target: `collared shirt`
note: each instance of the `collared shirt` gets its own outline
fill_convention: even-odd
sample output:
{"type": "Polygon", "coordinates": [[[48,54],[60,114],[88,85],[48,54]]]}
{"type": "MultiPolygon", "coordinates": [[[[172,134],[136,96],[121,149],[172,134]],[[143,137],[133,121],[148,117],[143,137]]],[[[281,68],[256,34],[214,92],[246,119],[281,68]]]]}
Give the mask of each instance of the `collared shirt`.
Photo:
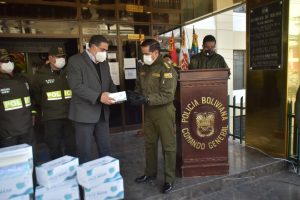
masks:
{"type": "Polygon", "coordinates": [[[100,79],[101,82],[101,74],[100,67],[101,63],[97,62],[96,61],[94,56],[87,50],[86,51],[87,53],[90,58],[93,62],[95,68],[100,79]]]}
{"type": "Polygon", "coordinates": [[[93,62],[94,63],[98,64],[98,62],[96,62],[95,57],[88,51],[90,50],[85,49],[87,50],[85,50],[88,55],[93,62]]]}

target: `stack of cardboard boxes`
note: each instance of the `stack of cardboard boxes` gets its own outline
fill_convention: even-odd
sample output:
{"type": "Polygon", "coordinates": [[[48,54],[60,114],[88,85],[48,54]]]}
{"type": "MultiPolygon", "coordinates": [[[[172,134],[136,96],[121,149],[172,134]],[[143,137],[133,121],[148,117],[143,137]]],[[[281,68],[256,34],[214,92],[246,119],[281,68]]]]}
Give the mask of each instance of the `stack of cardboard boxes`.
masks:
{"type": "Polygon", "coordinates": [[[84,200],[101,200],[108,199],[113,200],[124,199],[124,190],[123,179],[120,173],[119,160],[116,159],[109,156],[106,156],[99,159],[94,160],[83,164],[78,167],[77,172],[77,179],[79,183],[83,188],[84,192],[84,200]]]}
{"type": "Polygon", "coordinates": [[[43,164],[37,167],[36,168],[36,173],[37,181],[40,186],[36,186],[35,196],[36,200],[50,200],[59,199],[66,200],[64,199],[73,200],[80,200],[79,194],[79,190],[78,185],[76,178],[76,173],[78,165],[79,165],[78,158],[73,157],[69,156],[65,156],[43,164]]]}
{"type": "Polygon", "coordinates": [[[33,183],[32,179],[33,167],[33,162],[32,147],[26,144],[17,145],[3,148],[0,149],[0,199],[25,200],[29,200],[30,196],[33,192],[33,183]]]}

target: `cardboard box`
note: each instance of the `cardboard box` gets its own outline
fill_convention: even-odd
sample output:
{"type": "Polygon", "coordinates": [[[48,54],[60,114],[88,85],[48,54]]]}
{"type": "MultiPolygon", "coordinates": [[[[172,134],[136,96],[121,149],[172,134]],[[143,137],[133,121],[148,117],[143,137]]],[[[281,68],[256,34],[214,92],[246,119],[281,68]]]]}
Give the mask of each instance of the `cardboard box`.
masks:
{"type": "Polygon", "coordinates": [[[37,186],[36,188],[35,195],[35,199],[38,200],[66,200],[64,199],[72,200],[79,200],[80,198],[79,193],[79,189],[78,184],[76,178],[69,180],[55,186],[51,188],[47,188],[42,186],[37,186]]]}
{"type": "Polygon", "coordinates": [[[12,200],[30,200],[30,195],[22,195],[20,196],[9,199],[12,200]]]}
{"type": "Polygon", "coordinates": [[[115,200],[124,199],[124,187],[123,180],[121,176],[119,176],[119,178],[114,181],[109,182],[101,184],[98,184],[98,186],[91,188],[90,189],[84,188],[84,199],[87,200],[102,200],[106,199],[115,200]]]}
{"type": "Polygon", "coordinates": [[[127,100],[126,92],[124,91],[121,92],[111,93],[110,92],[109,97],[114,98],[115,102],[114,100],[115,103],[123,102],[127,100]]]}
{"type": "Polygon", "coordinates": [[[120,175],[119,160],[109,156],[105,156],[105,157],[100,158],[80,165],[77,169],[77,179],[80,185],[86,188],[91,188],[96,186],[102,183],[105,183],[116,179],[120,177],[120,175]]]}
{"type": "Polygon", "coordinates": [[[31,172],[31,167],[29,163],[30,162],[24,162],[22,163],[14,164],[6,166],[4,166],[0,167],[0,182],[4,182],[5,185],[5,181],[11,179],[16,178],[22,176],[24,176],[24,174],[30,174],[31,172]]]}
{"type": "Polygon", "coordinates": [[[32,170],[33,168],[33,159],[32,148],[30,145],[26,144],[18,144],[20,145],[9,146],[11,147],[0,148],[0,167],[14,164],[18,163],[22,163],[26,161],[28,161],[30,164],[32,170]]]}
{"type": "Polygon", "coordinates": [[[76,171],[79,164],[78,158],[77,158],[70,156],[64,156],[62,157],[54,160],[43,164],[37,167],[36,168],[36,175],[38,184],[42,186],[50,188],[64,181],[72,179],[76,177],[76,171]]]}
{"type": "MultiPolygon", "coordinates": [[[[23,173],[20,169],[15,173],[7,174],[6,173],[5,178],[1,177],[0,186],[0,199],[9,199],[16,198],[21,196],[28,195],[33,193],[33,189],[32,174],[28,162],[25,162],[24,166],[26,165],[28,166],[23,168],[23,173]]],[[[2,166],[2,174],[4,171],[8,171],[10,166],[6,166],[4,170],[2,166]]]]}

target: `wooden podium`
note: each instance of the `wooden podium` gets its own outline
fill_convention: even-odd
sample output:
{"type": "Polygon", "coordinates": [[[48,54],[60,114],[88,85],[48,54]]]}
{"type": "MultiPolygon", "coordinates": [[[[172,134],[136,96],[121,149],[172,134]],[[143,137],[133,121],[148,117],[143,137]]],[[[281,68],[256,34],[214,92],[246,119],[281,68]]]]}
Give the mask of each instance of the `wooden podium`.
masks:
{"type": "Polygon", "coordinates": [[[180,115],[177,119],[180,125],[177,134],[177,167],[183,177],[217,175],[228,174],[229,167],[228,162],[228,107],[227,84],[229,69],[206,69],[202,70],[198,70],[180,71],[180,85],[179,92],[180,104],[179,109],[180,115]]]}

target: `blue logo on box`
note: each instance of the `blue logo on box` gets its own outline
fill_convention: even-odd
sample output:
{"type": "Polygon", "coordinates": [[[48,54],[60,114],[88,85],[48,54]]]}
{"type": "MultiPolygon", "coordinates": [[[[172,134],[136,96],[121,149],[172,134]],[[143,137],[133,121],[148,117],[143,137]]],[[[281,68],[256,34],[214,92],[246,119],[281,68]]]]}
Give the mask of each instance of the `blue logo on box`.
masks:
{"type": "Polygon", "coordinates": [[[87,171],[87,176],[91,176],[93,171],[92,169],[87,171]]]}
{"type": "Polygon", "coordinates": [[[113,192],[117,191],[118,188],[116,186],[112,186],[111,188],[111,192],[113,192]]]}
{"type": "Polygon", "coordinates": [[[64,199],[67,200],[72,199],[72,195],[70,194],[68,194],[64,196],[64,199]]]}
{"type": "Polygon", "coordinates": [[[75,169],[75,167],[74,166],[70,166],[69,169],[69,171],[74,171],[75,169]]]}
{"type": "Polygon", "coordinates": [[[109,173],[113,173],[115,170],[112,166],[109,170],[109,173]]]}
{"type": "Polygon", "coordinates": [[[53,170],[49,170],[48,173],[49,176],[53,175],[53,170]]]}
{"type": "Polygon", "coordinates": [[[21,182],[22,183],[17,183],[16,186],[17,189],[23,189],[25,187],[25,183],[21,182]]]}

